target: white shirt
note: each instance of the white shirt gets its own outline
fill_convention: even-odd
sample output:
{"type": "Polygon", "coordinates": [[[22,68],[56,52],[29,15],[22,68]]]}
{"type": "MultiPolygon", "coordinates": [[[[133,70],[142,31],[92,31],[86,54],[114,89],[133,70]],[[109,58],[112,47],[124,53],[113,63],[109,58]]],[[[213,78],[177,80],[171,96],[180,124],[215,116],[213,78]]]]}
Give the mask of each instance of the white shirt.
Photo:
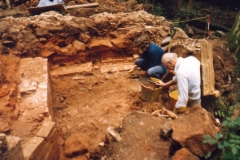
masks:
{"type": "Polygon", "coordinates": [[[188,98],[189,98],[192,100],[200,100],[201,95],[200,82],[201,84],[200,73],[200,63],[198,59],[193,56],[190,56],[186,58],[179,57],[176,63],[174,70],[176,74],[173,78],[173,82],[174,81],[177,83],[178,87],[178,100],[175,106],[176,108],[180,108],[184,106],[187,106],[188,98]]]}

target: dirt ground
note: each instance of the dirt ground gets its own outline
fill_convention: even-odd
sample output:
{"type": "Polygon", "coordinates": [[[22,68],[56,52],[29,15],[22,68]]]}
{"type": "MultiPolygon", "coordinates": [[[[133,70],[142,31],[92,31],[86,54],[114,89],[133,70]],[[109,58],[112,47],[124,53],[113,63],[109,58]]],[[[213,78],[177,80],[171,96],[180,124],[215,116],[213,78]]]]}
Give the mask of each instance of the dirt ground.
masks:
{"type": "MultiPolygon", "coordinates": [[[[134,74],[140,75],[144,72],[137,70],[133,72],[123,71],[116,71],[105,73],[100,72],[101,66],[112,67],[113,63],[102,63],[98,62],[93,64],[94,70],[91,75],[72,75],[56,77],[51,76],[51,80],[53,89],[53,106],[57,128],[60,136],[59,141],[62,151],[59,159],[75,159],[64,157],[64,143],[71,135],[75,135],[80,133],[85,135],[89,138],[90,144],[90,159],[100,159],[107,151],[109,146],[106,141],[105,135],[107,127],[112,126],[116,128],[121,128],[122,121],[131,111],[138,111],[147,113],[151,113],[156,110],[170,107],[170,102],[168,94],[168,90],[162,90],[158,102],[145,102],[141,97],[141,87],[139,77],[132,78],[131,75],[134,74]],[[99,142],[105,142],[105,147],[100,147],[99,142]]],[[[20,108],[16,108],[17,94],[16,86],[18,82],[15,77],[20,57],[5,55],[0,55],[0,89],[0,101],[2,106],[7,106],[6,108],[0,107],[0,130],[8,134],[16,132],[16,122],[21,112],[20,108]]],[[[226,40],[218,39],[211,40],[212,47],[218,54],[214,56],[214,60],[215,78],[216,82],[215,87],[219,90],[223,90],[227,92],[234,87],[229,85],[232,80],[229,76],[235,77],[233,70],[236,64],[236,60],[233,56],[228,54],[226,40]],[[222,72],[228,70],[230,72],[222,72]]],[[[71,62],[60,62],[57,64],[49,61],[50,69],[50,75],[57,67],[69,67],[73,65],[71,62]]],[[[210,111],[214,110],[211,97],[203,99],[203,107],[210,111]]],[[[34,128],[28,130],[33,135],[36,131],[39,123],[35,121],[34,128]]],[[[180,55],[186,54],[182,49],[174,48],[173,50],[180,55]]],[[[164,150],[169,147],[169,142],[160,143],[164,150]]],[[[117,2],[108,2],[105,7],[113,6],[117,2]]],[[[117,62],[113,65],[121,65],[126,64],[125,62],[117,62]]],[[[144,157],[142,152],[138,152],[140,157],[144,157]]],[[[160,125],[151,123],[154,128],[160,125]]],[[[123,6],[117,7],[116,10],[121,10],[123,6]]],[[[79,11],[71,14],[79,15],[79,11]]],[[[133,65],[134,61],[127,63],[133,65]]],[[[168,158],[164,152],[165,159],[169,159],[168,158]]],[[[145,129],[149,128],[149,124],[145,129]]],[[[169,90],[174,90],[174,87],[169,90]]],[[[88,14],[86,12],[82,14],[88,14]]]]}
{"type": "MultiPolygon", "coordinates": [[[[57,127],[62,139],[66,140],[70,135],[80,133],[88,135],[88,137],[95,137],[90,139],[93,145],[90,150],[94,151],[94,149],[98,148],[98,143],[107,141],[105,137],[107,127],[111,126],[118,128],[121,124],[124,117],[132,111],[140,111],[149,113],[162,108],[161,103],[157,102],[148,103],[143,101],[141,98],[141,86],[138,78],[130,78],[131,73],[127,72],[127,71],[102,74],[101,75],[100,70],[95,70],[93,75],[84,76],[78,75],[59,77],[58,78],[52,77],[52,81],[54,93],[54,110],[56,118],[57,127]]],[[[139,70],[138,69],[135,73],[144,73],[139,70]]],[[[97,67],[104,64],[96,64],[97,67]]],[[[111,67],[111,64],[105,64],[110,67],[111,67]]]]}

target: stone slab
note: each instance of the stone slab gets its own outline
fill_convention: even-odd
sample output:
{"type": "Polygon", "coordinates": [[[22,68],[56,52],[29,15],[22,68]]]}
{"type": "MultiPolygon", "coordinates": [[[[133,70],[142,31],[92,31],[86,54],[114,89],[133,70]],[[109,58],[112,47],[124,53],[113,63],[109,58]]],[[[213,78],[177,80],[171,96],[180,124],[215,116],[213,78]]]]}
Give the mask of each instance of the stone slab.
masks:
{"type": "Polygon", "coordinates": [[[32,156],[36,154],[34,152],[40,147],[42,146],[40,145],[44,145],[44,138],[38,137],[34,136],[36,137],[31,138],[26,144],[23,150],[23,154],[25,159],[30,159],[31,155],[32,156]]]}
{"type": "Polygon", "coordinates": [[[2,157],[0,157],[1,160],[22,160],[24,159],[23,152],[21,145],[20,138],[15,136],[6,136],[7,144],[8,145],[8,149],[4,154],[2,157]]]}
{"type": "Polygon", "coordinates": [[[51,135],[51,134],[54,130],[55,126],[55,122],[44,122],[42,127],[41,128],[37,133],[36,135],[37,137],[41,137],[48,141],[51,135]]]}
{"type": "Polygon", "coordinates": [[[92,62],[87,62],[89,63],[85,63],[77,66],[71,66],[67,68],[67,67],[60,68],[60,67],[57,69],[51,72],[51,75],[55,77],[67,75],[76,74],[83,74],[83,73],[87,74],[91,74],[92,72],[93,67],[92,66],[92,62]]]}

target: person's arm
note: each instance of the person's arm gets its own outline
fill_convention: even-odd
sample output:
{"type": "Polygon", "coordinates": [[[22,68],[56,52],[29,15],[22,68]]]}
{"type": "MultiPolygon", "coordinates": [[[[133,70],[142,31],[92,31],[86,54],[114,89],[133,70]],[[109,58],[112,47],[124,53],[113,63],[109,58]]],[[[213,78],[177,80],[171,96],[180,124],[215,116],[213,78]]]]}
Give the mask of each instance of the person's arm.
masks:
{"type": "Polygon", "coordinates": [[[188,79],[185,75],[177,73],[179,74],[176,75],[178,87],[178,101],[176,103],[175,107],[177,108],[186,107],[188,100],[188,79]]]}
{"type": "Polygon", "coordinates": [[[161,81],[156,82],[157,85],[164,87],[168,87],[173,85],[176,84],[173,80],[171,80],[165,83],[164,82],[160,80],[161,81]]]}

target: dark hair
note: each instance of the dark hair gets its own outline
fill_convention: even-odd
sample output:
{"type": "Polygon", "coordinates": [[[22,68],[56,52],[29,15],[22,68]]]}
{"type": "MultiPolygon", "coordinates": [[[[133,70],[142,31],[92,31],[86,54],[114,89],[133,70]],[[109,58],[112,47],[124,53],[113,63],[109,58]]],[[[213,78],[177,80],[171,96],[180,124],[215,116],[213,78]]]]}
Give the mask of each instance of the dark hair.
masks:
{"type": "Polygon", "coordinates": [[[149,49],[150,42],[149,38],[147,36],[143,35],[139,36],[141,37],[136,38],[134,42],[136,47],[141,48],[139,49],[146,50],[148,47],[149,49]]]}

